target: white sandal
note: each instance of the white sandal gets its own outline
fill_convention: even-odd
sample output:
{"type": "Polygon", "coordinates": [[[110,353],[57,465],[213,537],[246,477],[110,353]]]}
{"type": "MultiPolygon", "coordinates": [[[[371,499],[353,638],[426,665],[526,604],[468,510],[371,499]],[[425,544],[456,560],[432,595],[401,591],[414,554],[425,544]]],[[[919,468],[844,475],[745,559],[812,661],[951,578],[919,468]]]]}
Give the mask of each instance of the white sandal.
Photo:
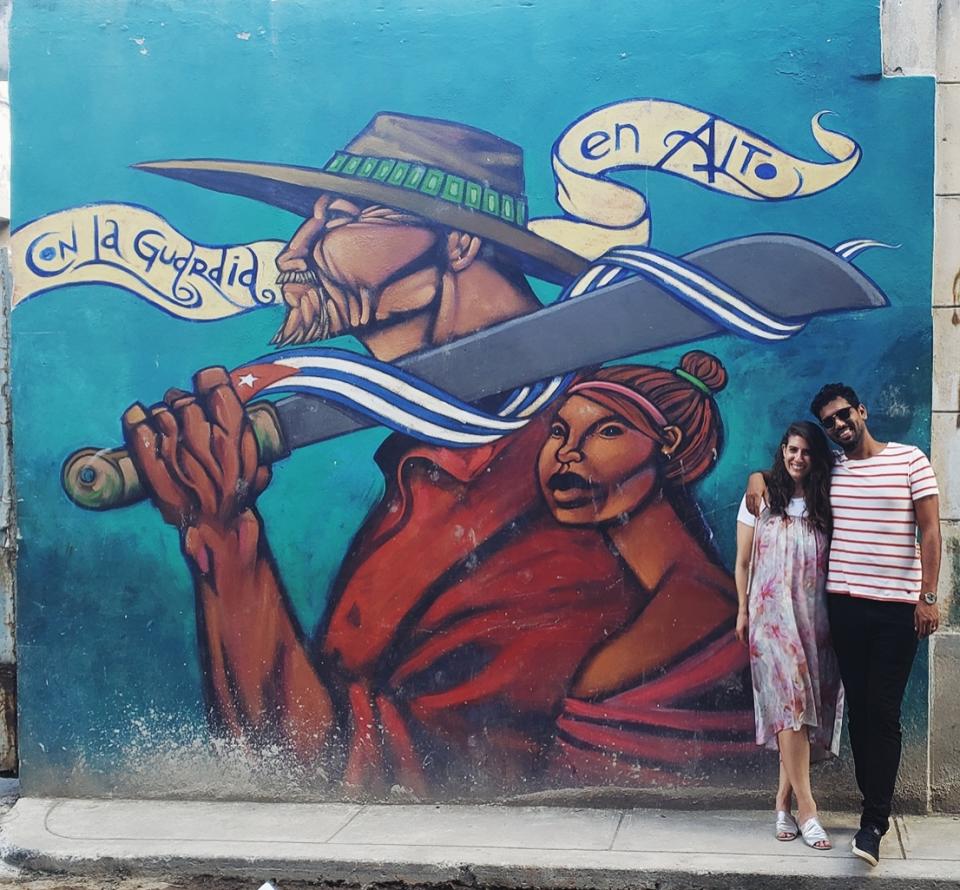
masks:
{"type": "Polygon", "coordinates": [[[832,842],[820,823],[817,817],[810,817],[799,829],[805,843],[810,847],[816,850],[824,851],[832,849],[832,842]],[[818,846],[816,844],[826,842],[827,846],[818,846]]]}
{"type": "Polygon", "coordinates": [[[776,817],[775,836],[778,841],[792,841],[798,836],[799,830],[797,823],[793,815],[785,811],[777,811],[776,817]]]}

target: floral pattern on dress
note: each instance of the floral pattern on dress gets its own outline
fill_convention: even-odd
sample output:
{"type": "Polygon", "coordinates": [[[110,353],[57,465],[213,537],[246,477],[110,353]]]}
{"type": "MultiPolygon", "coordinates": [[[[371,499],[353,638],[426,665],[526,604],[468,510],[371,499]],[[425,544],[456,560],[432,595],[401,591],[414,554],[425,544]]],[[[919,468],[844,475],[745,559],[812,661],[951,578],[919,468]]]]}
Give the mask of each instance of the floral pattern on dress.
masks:
{"type": "Polygon", "coordinates": [[[838,664],[830,639],[825,587],[829,543],[825,534],[803,517],[778,516],[765,510],[756,523],[748,600],[749,620],[749,649],[754,697],[757,744],[777,751],[777,732],[808,726],[813,756],[838,753],[843,700],[838,664]]]}

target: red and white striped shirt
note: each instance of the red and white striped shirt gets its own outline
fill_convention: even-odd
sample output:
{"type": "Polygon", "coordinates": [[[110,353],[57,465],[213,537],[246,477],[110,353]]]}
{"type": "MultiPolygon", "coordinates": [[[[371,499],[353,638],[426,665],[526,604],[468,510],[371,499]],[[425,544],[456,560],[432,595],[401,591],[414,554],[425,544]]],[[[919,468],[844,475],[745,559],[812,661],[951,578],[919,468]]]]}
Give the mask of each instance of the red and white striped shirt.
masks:
{"type": "Polygon", "coordinates": [[[826,588],[828,593],[899,602],[917,602],[921,591],[921,572],[914,501],[939,493],[935,476],[928,459],[918,448],[890,442],[877,456],[853,461],[842,454],[833,468],[830,498],[833,516],[833,531],[826,588]]]}

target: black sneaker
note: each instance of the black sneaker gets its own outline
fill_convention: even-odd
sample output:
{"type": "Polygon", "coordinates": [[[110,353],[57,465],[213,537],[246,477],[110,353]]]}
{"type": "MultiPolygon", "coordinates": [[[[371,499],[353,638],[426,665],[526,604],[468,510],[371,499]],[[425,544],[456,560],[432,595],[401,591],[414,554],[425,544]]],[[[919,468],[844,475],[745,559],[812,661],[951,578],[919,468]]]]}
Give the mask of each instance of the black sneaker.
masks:
{"type": "Polygon", "coordinates": [[[865,860],[872,866],[877,866],[879,861],[879,850],[882,833],[877,826],[869,825],[861,828],[855,835],[852,844],[852,851],[854,855],[865,860]]]}

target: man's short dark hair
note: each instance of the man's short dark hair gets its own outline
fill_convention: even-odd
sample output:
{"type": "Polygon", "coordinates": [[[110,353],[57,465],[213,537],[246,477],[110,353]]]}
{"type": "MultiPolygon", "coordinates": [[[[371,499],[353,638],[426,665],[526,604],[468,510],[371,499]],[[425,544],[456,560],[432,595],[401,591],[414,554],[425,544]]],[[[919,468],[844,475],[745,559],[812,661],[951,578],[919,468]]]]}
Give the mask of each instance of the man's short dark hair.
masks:
{"type": "Polygon", "coordinates": [[[814,397],[810,406],[811,413],[819,420],[822,408],[832,401],[838,398],[844,399],[853,407],[859,407],[862,403],[853,388],[840,382],[825,384],[814,397]]]}

